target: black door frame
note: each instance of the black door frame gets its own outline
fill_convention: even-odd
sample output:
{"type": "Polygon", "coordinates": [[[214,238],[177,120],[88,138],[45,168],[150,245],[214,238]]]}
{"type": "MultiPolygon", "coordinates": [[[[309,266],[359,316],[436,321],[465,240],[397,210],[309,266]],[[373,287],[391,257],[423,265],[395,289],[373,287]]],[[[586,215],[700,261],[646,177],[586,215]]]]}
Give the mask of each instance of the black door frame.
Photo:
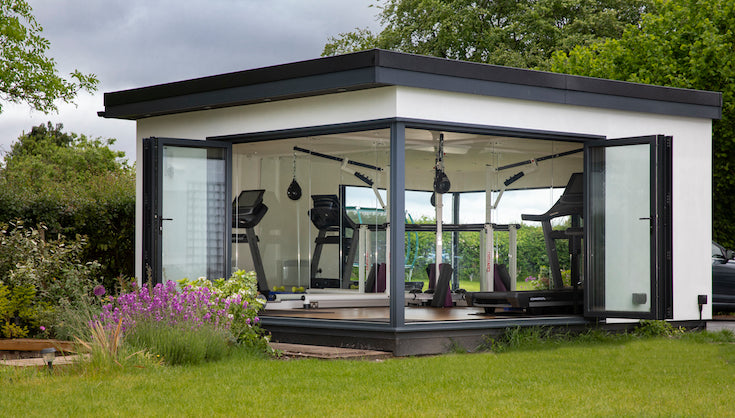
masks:
{"type": "Polygon", "coordinates": [[[223,271],[226,278],[231,274],[231,262],[232,208],[230,203],[232,199],[232,157],[231,144],[224,141],[150,137],[143,139],[143,185],[143,201],[142,226],[143,230],[142,261],[143,273],[142,282],[162,283],[162,215],[162,179],[163,174],[159,164],[163,159],[163,146],[172,146],[196,148],[220,148],[224,150],[225,160],[225,203],[225,226],[222,237],[224,245],[223,271]]]}
{"type": "Polygon", "coordinates": [[[672,137],[661,135],[648,136],[592,141],[584,143],[585,185],[585,243],[585,284],[584,313],[586,317],[600,318],[673,319],[672,239],[672,137]],[[592,310],[592,293],[594,289],[591,258],[592,230],[589,226],[591,221],[590,202],[594,194],[594,188],[589,176],[592,171],[590,154],[592,148],[632,145],[650,143],[650,174],[651,182],[650,186],[651,206],[650,216],[651,228],[651,276],[650,293],[651,303],[649,312],[598,310],[592,310]]]}

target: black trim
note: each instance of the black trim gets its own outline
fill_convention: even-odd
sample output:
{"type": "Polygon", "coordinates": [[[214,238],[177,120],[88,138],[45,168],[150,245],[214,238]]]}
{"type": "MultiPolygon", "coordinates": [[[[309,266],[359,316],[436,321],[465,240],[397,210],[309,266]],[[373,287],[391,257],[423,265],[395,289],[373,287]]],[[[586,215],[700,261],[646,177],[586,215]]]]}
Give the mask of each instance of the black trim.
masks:
{"type": "Polygon", "coordinates": [[[659,267],[658,298],[660,302],[657,312],[657,319],[673,319],[673,211],[672,200],[673,164],[672,143],[674,139],[670,136],[658,136],[659,145],[657,149],[657,168],[661,187],[658,192],[659,209],[660,213],[657,219],[659,231],[658,253],[659,267]]]}
{"type": "Polygon", "coordinates": [[[143,191],[142,238],[142,278],[143,283],[147,283],[151,279],[155,283],[154,277],[161,277],[156,268],[155,263],[160,253],[156,248],[158,240],[154,234],[155,229],[154,224],[158,211],[158,163],[156,165],[158,149],[158,144],[156,140],[152,138],[144,138],[142,142],[143,144],[143,156],[142,165],[143,179],[142,187],[143,191]]]}
{"type": "Polygon", "coordinates": [[[207,137],[207,140],[225,141],[235,143],[246,143],[288,139],[302,137],[336,134],[379,129],[388,129],[394,123],[403,123],[407,129],[441,130],[461,133],[531,139],[548,140],[570,142],[582,142],[605,139],[605,136],[564,132],[516,128],[510,128],[501,126],[481,125],[408,118],[385,118],[364,121],[314,126],[268,131],[215,136],[207,137]]]}
{"type": "Polygon", "coordinates": [[[405,124],[401,122],[394,122],[390,127],[390,157],[391,169],[389,175],[389,200],[390,204],[389,221],[391,226],[389,235],[390,251],[387,255],[390,260],[389,266],[390,288],[390,322],[392,327],[399,328],[405,326],[405,283],[405,159],[405,124]]]}
{"type": "Polygon", "coordinates": [[[722,93],[647,85],[436,58],[375,49],[360,52],[231,73],[104,94],[105,111],[99,114],[103,117],[135,120],[155,116],[337,93],[387,86],[403,86],[554,103],[717,119],[721,117],[722,93]]]}

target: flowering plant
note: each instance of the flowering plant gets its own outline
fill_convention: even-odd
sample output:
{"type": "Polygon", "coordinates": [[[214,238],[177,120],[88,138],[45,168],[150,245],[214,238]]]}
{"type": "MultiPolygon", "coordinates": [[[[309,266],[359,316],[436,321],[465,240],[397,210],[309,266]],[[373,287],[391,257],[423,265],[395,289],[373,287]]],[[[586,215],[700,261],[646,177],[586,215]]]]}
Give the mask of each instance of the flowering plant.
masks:
{"type": "Polygon", "coordinates": [[[179,291],[175,282],[170,281],[165,284],[158,284],[154,287],[146,286],[129,293],[122,294],[109,303],[104,305],[98,319],[105,328],[114,328],[120,321],[122,332],[130,331],[142,322],[153,322],[171,326],[181,326],[192,329],[207,325],[220,329],[228,330],[231,323],[231,318],[228,314],[230,305],[244,304],[240,298],[233,298],[224,300],[216,296],[207,287],[197,288],[189,286],[179,291]]]}
{"type": "Polygon", "coordinates": [[[229,279],[219,279],[211,281],[203,277],[193,280],[184,279],[179,282],[182,287],[204,289],[210,289],[220,301],[233,301],[237,303],[230,303],[226,308],[231,320],[231,331],[237,342],[249,345],[260,346],[268,351],[267,344],[269,338],[265,331],[260,327],[258,313],[265,305],[265,299],[258,297],[256,273],[238,270],[233,273],[229,279]]]}
{"type": "Polygon", "coordinates": [[[231,336],[230,330],[233,319],[230,308],[244,309],[248,306],[241,297],[221,298],[208,288],[187,286],[180,291],[175,281],[153,286],[149,285],[110,299],[113,301],[102,306],[102,312],[90,322],[90,327],[106,334],[122,335],[123,339],[132,346],[162,357],[167,363],[175,364],[197,363],[206,360],[214,360],[225,355],[231,336]]]}

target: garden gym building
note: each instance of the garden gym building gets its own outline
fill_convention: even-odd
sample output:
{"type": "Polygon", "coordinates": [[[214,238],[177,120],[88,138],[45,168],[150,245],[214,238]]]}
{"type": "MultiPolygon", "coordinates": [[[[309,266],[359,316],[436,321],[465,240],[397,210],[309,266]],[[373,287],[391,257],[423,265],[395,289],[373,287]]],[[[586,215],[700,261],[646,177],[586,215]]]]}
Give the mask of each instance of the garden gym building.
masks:
{"type": "Polygon", "coordinates": [[[256,271],[259,291],[269,299],[260,319],[277,341],[384,349],[398,355],[437,353],[457,344],[472,350],[484,336],[511,326],[545,325],[576,328],[597,324],[622,324],[639,319],[665,319],[685,324],[711,319],[711,166],[712,120],[721,117],[721,93],[669,88],[495,66],[377,50],[360,52],[105,94],[103,117],[137,121],[137,160],[136,273],[141,280],[165,281],[199,277],[227,277],[235,268],[256,271]],[[545,260],[537,273],[528,271],[528,247],[538,247],[545,260]],[[522,229],[536,228],[535,241],[530,242],[522,229]]]}

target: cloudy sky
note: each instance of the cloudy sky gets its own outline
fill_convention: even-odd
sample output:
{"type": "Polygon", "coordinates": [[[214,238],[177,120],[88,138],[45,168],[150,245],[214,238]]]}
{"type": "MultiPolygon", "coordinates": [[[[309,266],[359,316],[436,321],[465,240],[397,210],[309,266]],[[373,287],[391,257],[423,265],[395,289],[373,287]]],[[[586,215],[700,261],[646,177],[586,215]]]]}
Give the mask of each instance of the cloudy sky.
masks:
{"type": "Polygon", "coordinates": [[[36,18],[44,29],[43,34],[51,43],[49,54],[54,58],[61,73],[65,75],[77,68],[84,73],[95,73],[100,80],[99,90],[94,94],[81,94],[74,105],[60,105],[59,114],[45,114],[33,111],[26,105],[3,104],[3,111],[0,115],[0,151],[7,151],[14,140],[33,126],[49,121],[64,124],[65,130],[94,137],[117,138],[116,148],[123,150],[134,159],[135,122],[99,118],[95,112],[103,110],[103,93],[320,57],[328,37],[360,27],[378,28],[375,16],[379,10],[370,6],[375,0],[110,0],[99,1],[79,0],[29,0],[36,18]]]}

